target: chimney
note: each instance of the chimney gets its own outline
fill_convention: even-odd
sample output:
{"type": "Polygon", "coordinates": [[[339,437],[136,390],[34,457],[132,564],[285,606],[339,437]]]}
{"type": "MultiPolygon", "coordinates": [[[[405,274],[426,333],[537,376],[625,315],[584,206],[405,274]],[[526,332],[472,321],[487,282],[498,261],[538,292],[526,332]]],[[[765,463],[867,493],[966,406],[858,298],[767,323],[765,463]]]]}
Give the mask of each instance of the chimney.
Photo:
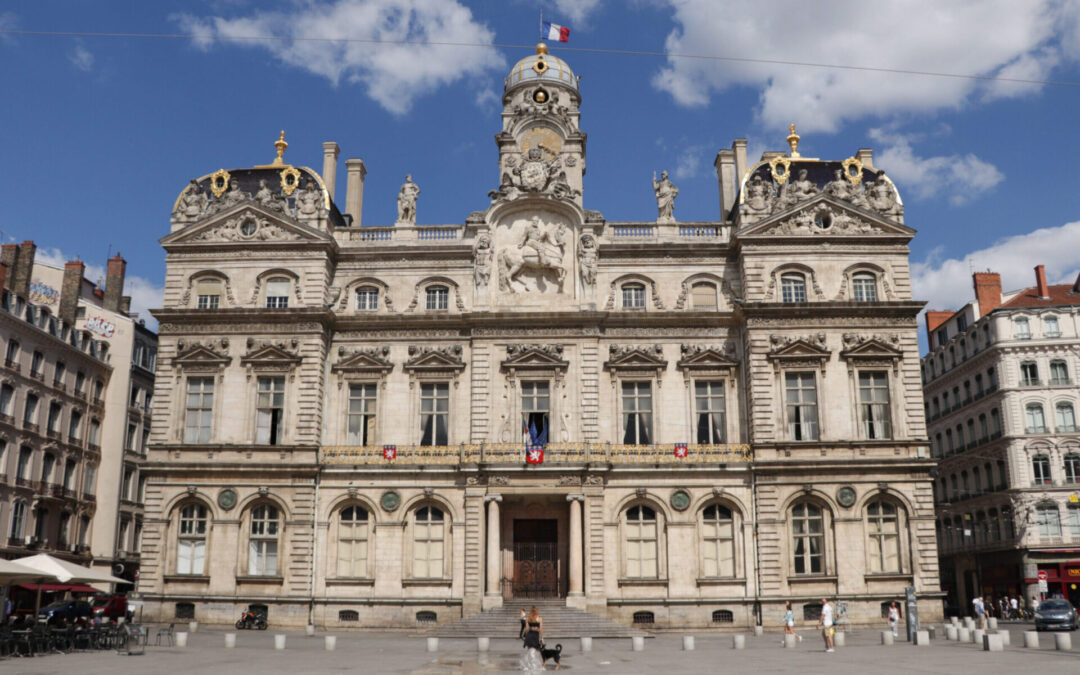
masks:
{"type": "Polygon", "coordinates": [[[77,260],[66,262],[62,284],[58,314],[60,319],[70,325],[74,325],[85,270],[85,266],[83,262],[77,260]]]}
{"type": "Polygon", "coordinates": [[[862,164],[864,168],[873,169],[873,150],[868,148],[860,148],[857,152],[855,156],[862,164]]]}
{"type": "Polygon", "coordinates": [[[10,290],[13,279],[15,266],[17,262],[19,249],[17,244],[3,244],[0,250],[0,264],[5,265],[8,272],[2,288],[10,290]]]}
{"type": "Polygon", "coordinates": [[[979,317],[987,315],[1002,304],[1001,296],[1002,290],[1000,274],[989,272],[973,273],[973,282],[976,299],[979,305],[979,317]]]}
{"type": "Polygon", "coordinates": [[[122,296],[120,304],[120,313],[126,315],[130,314],[131,299],[132,300],[131,296],[122,296]]]}
{"type": "Polygon", "coordinates": [[[925,315],[928,341],[928,347],[931,351],[935,348],[934,337],[934,332],[950,318],[956,313],[953,311],[944,311],[928,310],[925,315]]]}
{"type": "Polygon", "coordinates": [[[33,241],[27,240],[21,244],[14,271],[14,277],[12,281],[11,290],[17,297],[28,298],[32,272],[36,251],[36,247],[33,241]]]}
{"type": "Polygon", "coordinates": [[[720,206],[720,220],[728,220],[735,202],[737,191],[736,169],[735,154],[733,150],[719,150],[714,163],[717,175],[720,206]]]}
{"type": "Polygon", "coordinates": [[[747,139],[741,138],[733,140],[732,147],[735,153],[736,185],[740,183],[747,169],[747,139]]]}
{"type": "Polygon", "coordinates": [[[322,177],[330,198],[333,202],[335,196],[336,176],[337,160],[340,150],[339,145],[335,142],[331,141],[323,143],[324,157],[322,177]]]}
{"type": "Polygon", "coordinates": [[[125,277],[126,261],[118,254],[112,258],[108,260],[105,285],[105,291],[102,305],[105,310],[113,312],[119,312],[125,277]]]}
{"type": "Polygon", "coordinates": [[[347,176],[346,213],[352,217],[352,225],[358,228],[361,224],[362,208],[363,200],[364,178],[366,174],[366,168],[362,159],[356,158],[346,160],[347,176]]]}
{"type": "Polygon", "coordinates": [[[1050,295],[1046,277],[1045,269],[1044,265],[1039,264],[1034,268],[1036,276],[1037,290],[1039,299],[1049,299],[1050,295]]]}
{"type": "Polygon", "coordinates": [[[9,268],[7,264],[1,261],[0,262],[0,289],[2,289],[6,284],[8,273],[9,268]]]}

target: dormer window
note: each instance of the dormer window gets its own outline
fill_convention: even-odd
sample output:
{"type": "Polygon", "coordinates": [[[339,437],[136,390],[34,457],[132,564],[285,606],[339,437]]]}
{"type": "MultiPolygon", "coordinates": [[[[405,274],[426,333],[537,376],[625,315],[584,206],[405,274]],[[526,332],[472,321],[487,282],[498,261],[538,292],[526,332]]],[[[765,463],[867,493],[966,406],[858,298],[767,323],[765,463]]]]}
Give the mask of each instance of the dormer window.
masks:
{"type": "Polygon", "coordinates": [[[786,273],[781,276],[781,295],[783,303],[802,303],[807,301],[806,294],[806,285],[805,278],[802,274],[796,273],[786,273]]]}
{"type": "Polygon", "coordinates": [[[625,309],[645,309],[645,289],[644,285],[637,283],[630,283],[622,286],[622,307],[625,309]]]}
{"type": "Polygon", "coordinates": [[[197,309],[218,309],[220,305],[221,291],[222,284],[220,279],[209,278],[199,280],[196,285],[197,305],[197,309]]]}
{"type": "Polygon", "coordinates": [[[267,280],[266,291],[266,308],[287,308],[291,286],[290,279],[283,277],[275,277],[267,280]]]}
{"type": "Polygon", "coordinates": [[[426,309],[429,311],[443,311],[448,310],[449,290],[446,286],[434,286],[428,287],[426,291],[426,309]]]}
{"type": "Polygon", "coordinates": [[[866,272],[861,272],[853,275],[852,282],[853,297],[856,302],[876,302],[878,298],[877,293],[876,278],[872,273],[866,272]]]}
{"type": "Polygon", "coordinates": [[[356,290],[356,309],[362,311],[374,311],[378,309],[379,292],[377,288],[372,286],[365,286],[356,290]]]}

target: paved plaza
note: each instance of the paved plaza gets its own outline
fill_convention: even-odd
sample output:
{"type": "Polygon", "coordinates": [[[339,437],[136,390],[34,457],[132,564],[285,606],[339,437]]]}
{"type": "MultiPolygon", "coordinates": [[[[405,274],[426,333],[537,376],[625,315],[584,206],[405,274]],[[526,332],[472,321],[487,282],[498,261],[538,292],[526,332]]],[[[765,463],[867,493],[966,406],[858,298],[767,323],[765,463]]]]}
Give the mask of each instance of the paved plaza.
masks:
{"type": "MultiPolygon", "coordinates": [[[[847,634],[847,646],[825,654],[819,637],[809,631],[797,649],[782,649],[780,631],[757,637],[747,636],[746,650],[733,650],[731,633],[696,634],[696,650],[682,652],[682,633],[661,634],[647,641],[643,652],[632,652],[630,639],[596,639],[590,653],[582,653],[577,640],[563,642],[563,670],[581,673],[763,673],[867,673],[885,669],[891,673],[1008,673],[1031,672],[1080,673],[1080,649],[1064,652],[1055,651],[1053,634],[1041,633],[1039,650],[1022,649],[1023,632],[1031,626],[1009,625],[1012,646],[1002,653],[987,653],[974,645],[938,640],[926,648],[916,648],[905,642],[881,647],[879,631],[866,629],[847,634]]],[[[410,674],[489,673],[522,672],[520,642],[515,639],[493,639],[488,654],[478,653],[475,639],[440,639],[438,652],[428,654],[423,636],[395,633],[339,633],[336,651],[325,652],[322,632],[311,638],[299,633],[288,633],[285,651],[273,650],[275,631],[239,633],[235,650],[224,648],[224,630],[202,630],[189,636],[188,647],[148,647],[144,656],[122,656],[106,651],[0,661],[0,673],[110,675],[118,673],[258,673],[335,673],[346,672],[410,674]]]]}

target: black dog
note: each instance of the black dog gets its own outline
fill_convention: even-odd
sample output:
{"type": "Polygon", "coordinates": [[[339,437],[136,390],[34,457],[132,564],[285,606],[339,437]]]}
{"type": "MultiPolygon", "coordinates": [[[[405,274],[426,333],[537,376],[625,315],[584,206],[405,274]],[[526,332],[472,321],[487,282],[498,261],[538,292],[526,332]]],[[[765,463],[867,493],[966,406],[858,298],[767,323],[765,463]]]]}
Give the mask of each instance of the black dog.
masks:
{"type": "Polygon", "coordinates": [[[554,661],[556,665],[556,670],[561,669],[560,661],[562,648],[561,644],[556,644],[555,649],[549,649],[543,646],[540,651],[541,657],[544,664],[546,667],[546,663],[549,659],[554,661]]]}

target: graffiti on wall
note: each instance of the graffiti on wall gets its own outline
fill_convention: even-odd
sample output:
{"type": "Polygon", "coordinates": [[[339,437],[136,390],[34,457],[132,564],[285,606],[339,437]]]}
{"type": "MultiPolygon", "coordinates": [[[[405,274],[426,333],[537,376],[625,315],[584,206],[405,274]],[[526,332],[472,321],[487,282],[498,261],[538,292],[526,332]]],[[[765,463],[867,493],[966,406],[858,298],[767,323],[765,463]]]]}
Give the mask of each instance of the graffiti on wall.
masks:
{"type": "Polygon", "coordinates": [[[111,338],[115,332],[115,325],[111,322],[107,321],[101,317],[96,316],[86,319],[85,329],[90,331],[105,338],[111,338]]]}
{"type": "Polygon", "coordinates": [[[60,294],[56,289],[43,282],[35,281],[31,283],[29,291],[29,301],[36,304],[41,304],[52,305],[58,302],[60,294]]]}

